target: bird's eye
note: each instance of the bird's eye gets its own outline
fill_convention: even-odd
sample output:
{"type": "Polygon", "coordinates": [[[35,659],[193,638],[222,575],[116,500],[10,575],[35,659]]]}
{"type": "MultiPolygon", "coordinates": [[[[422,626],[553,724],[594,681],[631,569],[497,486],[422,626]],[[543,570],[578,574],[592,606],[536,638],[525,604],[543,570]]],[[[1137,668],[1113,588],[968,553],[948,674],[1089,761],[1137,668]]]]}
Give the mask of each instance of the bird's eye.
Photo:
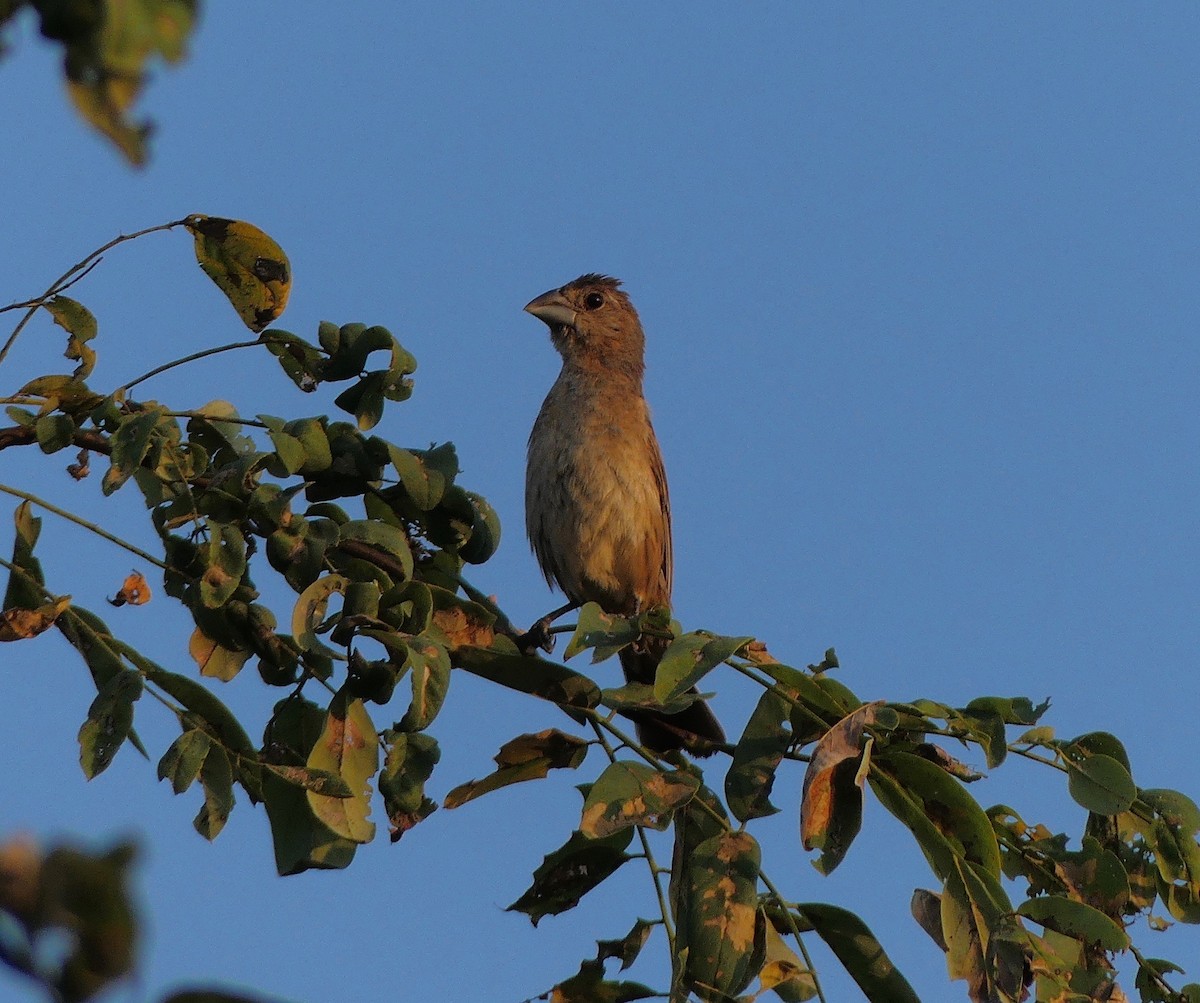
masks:
{"type": "Polygon", "coordinates": [[[604,299],[603,295],[597,292],[590,292],[585,298],[585,307],[589,310],[595,310],[601,307],[604,303],[604,299]]]}

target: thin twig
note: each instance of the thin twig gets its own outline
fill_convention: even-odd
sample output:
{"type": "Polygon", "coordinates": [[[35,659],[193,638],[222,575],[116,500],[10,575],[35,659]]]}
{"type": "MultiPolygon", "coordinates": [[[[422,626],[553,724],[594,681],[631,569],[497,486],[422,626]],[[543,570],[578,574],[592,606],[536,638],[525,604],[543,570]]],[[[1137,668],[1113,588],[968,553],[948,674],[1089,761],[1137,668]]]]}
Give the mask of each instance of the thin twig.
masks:
{"type": "Polygon", "coordinates": [[[210,356],[232,350],[257,346],[263,343],[259,338],[251,341],[237,342],[203,350],[161,365],[118,387],[117,392],[127,391],[142,382],[178,366],[210,356]]]}
{"type": "MultiPolygon", "coordinates": [[[[657,863],[649,843],[644,827],[636,824],[635,829],[642,846],[644,858],[647,862],[657,897],[664,930],[667,936],[670,955],[673,959],[675,955],[675,930],[671,921],[669,904],[661,883],[661,869],[657,863]]],[[[616,763],[615,751],[596,720],[592,718],[589,722],[611,763],[616,763]]]]}
{"type": "Polygon", "coordinates": [[[761,870],[759,876],[768,891],[782,910],[788,924],[791,933],[799,948],[812,980],[818,999],[823,1003],[827,1001],[820,984],[816,969],[804,943],[801,932],[786,901],[773,883],[761,870]]]}
{"type": "Polygon", "coordinates": [[[44,500],[38,496],[4,484],[0,484],[0,491],[32,503],[81,527],[88,530],[148,562],[164,570],[179,573],[169,565],[145,551],[105,530],[98,525],[44,500]]]}
{"type": "Polygon", "coordinates": [[[186,220],[182,219],[168,223],[156,225],[127,235],[120,235],[89,254],[52,283],[42,296],[24,303],[14,303],[0,309],[0,313],[16,309],[27,308],[26,312],[0,350],[0,365],[4,361],[20,333],[41,306],[52,297],[71,285],[94,267],[105,252],[118,245],[153,232],[168,230],[184,224],[186,220]]]}

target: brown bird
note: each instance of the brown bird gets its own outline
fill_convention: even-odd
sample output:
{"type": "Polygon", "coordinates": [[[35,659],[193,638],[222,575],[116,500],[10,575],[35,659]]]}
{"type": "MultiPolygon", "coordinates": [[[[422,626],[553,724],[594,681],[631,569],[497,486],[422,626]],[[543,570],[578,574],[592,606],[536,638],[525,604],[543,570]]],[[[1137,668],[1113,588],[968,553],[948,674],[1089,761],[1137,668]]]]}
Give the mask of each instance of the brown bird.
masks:
{"type": "MultiPolygon", "coordinates": [[[[656,604],[670,605],[673,569],[670,506],[662,458],[643,393],[644,335],[637,313],[616,279],[590,273],[531,301],[524,309],[545,323],[564,364],[542,406],[529,438],[526,486],[526,527],[533,551],[548,583],[558,585],[574,607],[593,600],[609,614],[632,615],[656,604]]],[[[634,715],[641,743],[658,753],[685,747],[701,755],[715,751],[704,743],[724,743],[725,733],[705,702],[698,701],[676,714],[646,712],[634,715]]],[[[662,640],[645,637],[619,653],[626,680],[651,684],[666,645],[662,640]]]]}

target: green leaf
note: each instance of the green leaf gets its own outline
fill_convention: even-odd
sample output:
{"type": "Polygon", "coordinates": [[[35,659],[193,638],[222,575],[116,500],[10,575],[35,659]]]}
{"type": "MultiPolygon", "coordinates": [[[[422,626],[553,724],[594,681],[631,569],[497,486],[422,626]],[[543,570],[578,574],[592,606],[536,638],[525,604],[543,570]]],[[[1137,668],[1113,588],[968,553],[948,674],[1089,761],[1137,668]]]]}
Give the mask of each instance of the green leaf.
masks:
{"type": "Polygon", "coordinates": [[[323,322],[319,329],[319,338],[323,347],[330,353],[330,358],[325,368],[324,379],[332,381],[340,381],[358,376],[364,371],[367,358],[372,352],[391,349],[393,340],[387,329],[377,326],[368,327],[360,323],[352,323],[339,327],[323,322]]]}
{"type": "Polygon", "coordinates": [[[153,127],[147,122],[134,122],[129,116],[149,75],[147,62],[156,55],[172,63],[182,58],[196,18],[196,4],[189,2],[142,3],[130,4],[40,4],[42,34],[63,42],[68,92],[82,117],[111,141],[133,166],[141,166],[147,158],[146,140],[153,127]]]}
{"type": "Polygon", "coordinates": [[[288,422],[284,427],[283,432],[300,443],[304,451],[304,461],[296,472],[307,477],[324,472],[329,469],[333,462],[332,450],[325,424],[321,420],[314,418],[306,418],[288,422]]]}
{"type": "Polygon", "coordinates": [[[117,751],[129,735],[133,718],[133,704],[142,694],[143,682],[140,674],[123,668],[111,677],[99,692],[89,708],[87,719],[81,727],[78,736],[81,766],[86,777],[90,780],[105,770],[110,764],[117,751]]]}
{"type": "MultiPolygon", "coordinates": [[[[134,966],[138,929],[128,887],[128,869],[136,854],[131,844],[119,844],[101,855],[62,846],[52,850],[40,864],[38,918],[46,925],[70,931],[70,935],[54,954],[59,967],[46,983],[54,999],[78,1003],[98,995],[111,982],[127,974],[134,966]]],[[[5,941],[12,942],[11,932],[5,941]]]]}
{"type": "Polygon", "coordinates": [[[919,1003],[919,998],[909,983],[894,965],[873,933],[857,915],[839,907],[821,903],[801,903],[798,908],[803,917],[822,938],[871,1003],[919,1003]]]}
{"type": "Polygon", "coordinates": [[[121,487],[133,474],[148,455],[155,430],[164,412],[159,407],[151,407],[122,417],[119,426],[111,438],[112,451],[110,457],[110,467],[102,479],[102,490],[105,495],[110,495],[121,487]]]}
{"type": "Polygon", "coordinates": [[[605,980],[602,963],[593,959],[582,962],[577,974],[553,987],[551,993],[542,997],[553,999],[554,1003],[626,1003],[662,995],[640,983],[630,982],[613,982],[605,980]]]}
{"type": "Polygon", "coordinates": [[[321,351],[305,340],[289,332],[277,329],[269,329],[262,332],[260,340],[278,360],[285,374],[304,392],[313,392],[319,384],[326,357],[321,351]]]}
{"type": "Polygon", "coordinates": [[[14,511],[15,535],[12,556],[12,564],[25,573],[11,570],[3,602],[3,609],[35,609],[42,605],[44,600],[43,590],[44,576],[39,562],[32,554],[40,533],[41,519],[33,515],[32,504],[23,500],[14,511]]]}
{"type": "Polygon", "coordinates": [[[544,858],[542,864],[534,871],[532,884],[519,899],[507,907],[506,911],[518,911],[528,915],[535,928],[543,916],[560,914],[574,907],[586,893],[599,885],[631,858],[625,851],[633,837],[633,828],[627,828],[600,838],[592,838],[575,831],[564,845],[544,858]]]}
{"type": "Polygon", "coordinates": [[[474,516],[470,536],[458,551],[463,560],[472,564],[482,564],[491,558],[498,549],[501,537],[501,525],[498,515],[489,503],[480,495],[469,491],[465,493],[474,511],[474,516]]]}
{"type": "Polygon", "coordinates": [[[1071,759],[1069,749],[1065,753],[1068,772],[1068,789],[1071,796],[1078,804],[1101,815],[1115,815],[1128,810],[1137,796],[1137,789],[1126,767],[1112,757],[1102,754],[1090,755],[1080,759],[1071,759]]]}
{"type": "Polygon", "coordinates": [[[668,646],[657,668],[654,686],[655,697],[664,704],[685,693],[699,682],[707,673],[743,648],[752,641],[753,637],[723,637],[700,632],[678,636],[668,646]]]}
{"type": "Polygon", "coordinates": [[[204,802],[193,823],[197,832],[207,840],[214,840],[223,828],[233,807],[232,772],[229,758],[222,746],[214,744],[210,746],[200,771],[200,780],[204,790],[204,802]]]}
{"type": "MultiPolygon", "coordinates": [[[[353,859],[358,844],[337,834],[313,815],[305,790],[268,768],[263,775],[263,797],[271,827],[277,870],[281,875],[295,874],[310,869],[337,869],[346,867],[353,859]]],[[[310,701],[293,697],[279,702],[264,734],[264,747],[273,756],[301,763],[305,761],[325,727],[326,713],[310,701]]]]}
{"type": "Polygon", "coordinates": [[[395,842],[414,826],[424,820],[437,808],[437,804],[425,795],[425,786],[440,758],[440,750],[435,739],[426,734],[411,734],[390,730],[385,735],[387,750],[383,769],[378,780],[378,786],[389,820],[391,841],[395,842]]]}
{"type": "Polygon", "coordinates": [[[609,765],[591,787],[586,796],[580,829],[583,834],[594,838],[603,837],[632,826],[639,825],[661,830],[669,826],[673,812],[691,800],[699,786],[699,781],[693,774],[681,770],[659,771],[644,763],[617,760],[609,765]]]}
{"type": "Polygon", "coordinates": [[[192,728],[183,732],[171,745],[161,759],[158,766],[158,780],[170,779],[175,794],[181,794],[189,788],[198,775],[211,746],[211,740],[206,732],[197,728],[192,728]]]}
{"type": "Polygon", "coordinates": [[[329,599],[333,594],[343,594],[349,581],[341,575],[327,575],[310,584],[299,597],[294,607],[291,625],[291,632],[302,650],[323,650],[324,646],[317,638],[314,631],[324,619],[329,599]]]}
{"type": "Polygon", "coordinates": [[[768,663],[760,666],[761,670],[781,685],[794,699],[798,706],[792,714],[792,726],[798,740],[813,740],[860,705],[861,701],[845,701],[837,694],[832,693],[819,684],[811,675],[779,663],[768,663]]]}
{"type": "Polygon", "coordinates": [[[1007,735],[1005,721],[1001,714],[985,706],[981,706],[973,709],[968,708],[949,720],[952,725],[958,725],[965,728],[971,736],[979,743],[985,754],[987,768],[993,769],[1001,765],[1007,755],[1007,735]]]}
{"type": "MultiPolygon", "coordinates": [[[[241,759],[253,762],[257,761],[257,750],[235,715],[210,691],[202,684],[188,677],[167,671],[148,660],[143,659],[136,664],[146,676],[147,681],[157,686],[205,722],[224,746],[241,759]]],[[[249,778],[241,771],[247,764],[243,762],[239,765],[240,778],[245,784],[249,778]]],[[[253,790],[247,790],[254,797],[253,790]]]]}
{"type": "Polygon", "coordinates": [[[414,506],[420,511],[428,511],[434,508],[442,498],[447,485],[444,475],[437,470],[429,467],[414,452],[389,444],[387,446],[390,461],[396,471],[405,493],[414,506]]]}
{"type": "Polygon", "coordinates": [[[264,769],[288,783],[307,791],[333,798],[346,798],[353,797],[354,793],[346,782],[340,775],[328,771],[304,767],[263,763],[264,769]]]}
{"type": "Polygon", "coordinates": [[[725,778],[725,793],[730,812],[741,822],[778,813],[779,809],[769,801],[777,768],[792,739],[791,731],[783,725],[789,720],[790,705],[777,694],[767,690],[761,696],[734,751],[731,764],[725,778]]]}
{"type": "Polygon", "coordinates": [[[598,952],[596,960],[602,962],[610,958],[621,959],[620,971],[624,971],[630,967],[640,954],[656,924],[639,918],[625,936],[617,940],[598,940],[598,952]]]}
{"type": "Polygon", "coordinates": [[[278,460],[278,469],[273,469],[272,473],[280,477],[292,475],[300,471],[306,461],[307,455],[303,444],[301,440],[283,431],[269,431],[268,436],[275,449],[275,454],[278,460]]]}
{"type": "Polygon", "coordinates": [[[1102,754],[1114,759],[1128,772],[1132,773],[1128,755],[1122,743],[1114,736],[1109,733],[1097,731],[1081,735],[1072,740],[1068,748],[1070,756],[1077,753],[1091,755],[1102,754]]]}
{"type": "Polygon", "coordinates": [[[247,549],[245,539],[237,525],[209,522],[209,540],[202,552],[205,566],[200,582],[200,593],[203,604],[210,609],[220,607],[230,600],[240,585],[247,566],[247,549]]]}
{"type": "Polygon", "coordinates": [[[956,858],[964,857],[979,864],[986,871],[997,876],[1000,872],[1000,858],[998,842],[987,815],[957,780],[924,758],[900,751],[889,750],[875,754],[869,781],[875,794],[888,810],[910,829],[937,876],[943,881],[956,870],[956,858]]]}
{"type": "MultiPolygon", "coordinates": [[[[403,580],[412,579],[414,562],[408,535],[402,530],[386,523],[374,520],[355,520],[346,523],[339,527],[339,545],[351,541],[361,543],[380,550],[398,559],[403,569],[403,580]]],[[[392,575],[393,578],[399,578],[399,575],[392,575]]]]}
{"type": "Polygon", "coordinates": [[[451,667],[449,656],[445,648],[440,644],[424,642],[419,638],[413,638],[407,644],[411,670],[412,700],[399,726],[399,730],[410,732],[422,731],[432,722],[440,710],[449,687],[451,667]]]}
{"type": "Polygon", "coordinates": [[[1099,910],[1082,902],[1055,895],[1045,895],[1025,901],[1017,910],[1019,914],[1041,925],[1090,945],[1097,945],[1107,951],[1125,951],[1130,945],[1129,936],[1119,924],[1099,910]]]}
{"type": "Polygon", "coordinates": [[[604,612],[597,603],[590,602],[579,608],[576,629],[563,655],[565,661],[587,648],[593,649],[592,664],[610,657],[622,648],[636,641],[642,632],[639,617],[625,617],[604,612]]]}
{"type": "Polygon", "coordinates": [[[491,648],[463,645],[452,650],[451,657],[454,665],[481,677],[518,692],[524,692],[561,705],[591,708],[598,706],[601,700],[601,689],[589,678],[556,663],[539,658],[519,654],[514,644],[506,638],[497,636],[491,648]]]}
{"type": "Polygon", "coordinates": [[[350,797],[331,797],[308,790],[306,794],[313,813],[335,833],[358,844],[368,842],[374,837],[375,825],[367,820],[370,810],[370,794],[369,781],[378,769],[379,759],[378,736],[362,701],[349,699],[343,689],[331,701],[322,734],[313,747],[306,764],[307,768],[338,774],[354,794],[350,797]]]}
{"type": "Polygon", "coordinates": [[[86,379],[94,369],[96,357],[95,350],[86,344],[96,336],[98,328],[96,319],[89,309],[74,299],[61,295],[57,295],[41,305],[52,315],[56,323],[68,332],[69,336],[67,349],[64,354],[68,359],[78,360],[80,364],[72,375],[77,379],[86,379]]]}
{"type": "Polygon", "coordinates": [[[44,453],[51,454],[71,445],[76,429],[75,421],[69,415],[58,413],[44,415],[38,419],[35,426],[35,433],[39,446],[44,453]]]}
{"type": "Polygon", "coordinates": [[[999,715],[1005,724],[1031,726],[1035,724],[1051,705],[1048,700],[1035,706],[1030,699],[1023,697],[1004,698],[1000,697],[980,697],[970,701],[965,709],[969,711],[984,711],[999,715]]]}
{"type": "Polygon", "coordinates": [[[90,390],[83,381],[74,377],[60,374],[50,374],[28,381],[17,393],[22,396],[41,397],[45,400],[38,413],[46,413],[57,408],[72,414],[86,414],[99,406],[106,398],[90,390]]]}

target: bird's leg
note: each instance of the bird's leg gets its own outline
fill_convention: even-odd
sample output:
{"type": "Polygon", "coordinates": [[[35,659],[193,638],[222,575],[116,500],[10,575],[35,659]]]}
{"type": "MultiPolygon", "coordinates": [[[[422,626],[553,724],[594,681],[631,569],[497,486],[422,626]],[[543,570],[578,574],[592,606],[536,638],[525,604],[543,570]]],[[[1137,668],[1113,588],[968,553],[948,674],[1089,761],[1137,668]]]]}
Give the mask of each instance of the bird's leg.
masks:
{"type": "Polygon", "coordinates": [[[518,637],[516,642],[522,653],[531,654],[538,649],[551,653],[554,647],[554,639],[549,630],[551,624],[557,619],[567,613],[579,608],[580,603],[571,601],[547,614],[534,623],[526,633],[518,637]]]}

